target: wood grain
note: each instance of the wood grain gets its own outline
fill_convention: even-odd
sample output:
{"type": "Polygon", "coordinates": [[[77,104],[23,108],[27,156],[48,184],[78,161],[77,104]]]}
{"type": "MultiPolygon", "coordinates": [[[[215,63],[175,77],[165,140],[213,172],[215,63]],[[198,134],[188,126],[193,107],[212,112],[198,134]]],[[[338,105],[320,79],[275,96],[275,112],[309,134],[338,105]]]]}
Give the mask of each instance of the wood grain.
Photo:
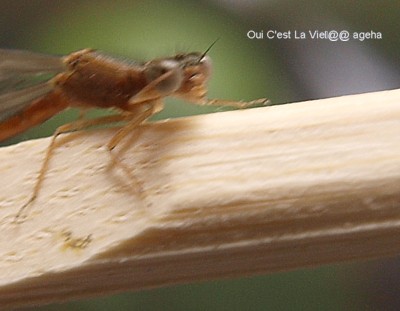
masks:
{"type": "Polygon", "coordinates": [[[117,152],[130,173],[141,182],[141,194],[121,168],[111,164],[105,145],[116,129],[82,132],[61,136],[38,200],[28,209],[25,221],[20,224],[12,223],[16,213],[31,193],[49,138],[27,142],[0,149],[0,229],[0,304],[3,308],[40,304],[131,290],[226,277],[260,274],[350,260],[358,260],[398,255],[400,251],[400,90],[394,90],[276,106],[198,116],[148,124],[138,130],[136,138],[126,142],[117,152]]]}

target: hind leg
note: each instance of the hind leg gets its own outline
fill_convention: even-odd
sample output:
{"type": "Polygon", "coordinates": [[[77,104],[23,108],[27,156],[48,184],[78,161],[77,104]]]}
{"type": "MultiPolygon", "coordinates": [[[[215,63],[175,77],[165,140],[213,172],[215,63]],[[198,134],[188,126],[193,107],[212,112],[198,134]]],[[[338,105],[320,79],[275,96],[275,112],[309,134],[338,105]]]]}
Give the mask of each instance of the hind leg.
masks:
{"type": "Polygon", "coordinates": [[[80,120],[63,125],[58,128],[53,135],[50,143],[47,149],[45,157],[42,164],[41,168],[37,177],[35,185],[31,195],[28,200],[19,210],[15,218],[15,222],[19,222],[20,219],[25,209],[35,201],[42,187],[43,182],[45,178],[53,152],[56,147],[56,141],[57,137],[61,134],[72,132],[85,129],[94,126],[113,123],[115,122],[126,121],[130,119],[127,115],[113,115],[111,116],[106,116],[91,120],[80,120]]]}

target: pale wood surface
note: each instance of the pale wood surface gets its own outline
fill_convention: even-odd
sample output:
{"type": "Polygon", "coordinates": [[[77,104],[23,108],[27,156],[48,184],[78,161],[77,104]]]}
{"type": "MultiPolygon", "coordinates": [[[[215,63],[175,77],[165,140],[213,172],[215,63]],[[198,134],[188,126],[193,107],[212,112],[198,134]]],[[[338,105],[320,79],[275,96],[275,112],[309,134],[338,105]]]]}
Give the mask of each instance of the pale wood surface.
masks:
{"type": "Polygon", "coordinates": [[[394,90],[278,106],[212,114],[150,124],[141,128],[138,140],[127,143],[121,155],[122,160],[142,183],[144,199],[139,199],[129,179],[120,169],[110,166],[109,156],[104,146],[115,131],[111,129],[65,135],[60,140],[38,200],[28,209],[26,221],[18,225],[11,222],[29,195],[49,141],[45,138],[0,149],[0,306],[5,307],[46,303],[115,292],[216,278],[271,272],[345,261],[397,255],[400,249],[400,90],[394,90]]]}

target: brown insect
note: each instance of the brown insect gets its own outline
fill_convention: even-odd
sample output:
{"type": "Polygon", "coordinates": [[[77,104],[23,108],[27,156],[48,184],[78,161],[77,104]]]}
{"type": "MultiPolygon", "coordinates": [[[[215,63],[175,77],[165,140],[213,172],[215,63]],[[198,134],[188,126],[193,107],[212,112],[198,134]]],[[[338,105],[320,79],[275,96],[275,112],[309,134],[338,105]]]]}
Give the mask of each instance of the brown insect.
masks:
{"type": "MultiPolygon", "coordinates": [[[[26,204],[21,207],[15,219],[19,219],[24,209],[36,199],[42,185],[55,143],[56,137],[60,134],[84,129],[92,126],[122,121],[127,124],[112,137],[106,148],[111,151],[122,139],[150,117],[163,109],[163,99],[168,96],[180,98],[195,104],[204,105],[231,106],[241,108],[267,103],[266,99],[244,102],[206,98],[207,88],[206,84],[211,74],[211,60],[206,54],[197,52],[156,59],[143,63],[138,63],[116,59],[91,49],[80,50],[63,57],[45,55],[24,51],[0,49],[0,141],[7,139],[45,121],[68,107],[77,107],[86,110],[90,108],[111,108],[117,110],[118,114],[87,120],[81,118],[74,122],[60,126],[55,132],[48,148],[32,194],[26,204]]],[[[118,162],[112,152],[110,153],[114,161],[118,162]]]]}

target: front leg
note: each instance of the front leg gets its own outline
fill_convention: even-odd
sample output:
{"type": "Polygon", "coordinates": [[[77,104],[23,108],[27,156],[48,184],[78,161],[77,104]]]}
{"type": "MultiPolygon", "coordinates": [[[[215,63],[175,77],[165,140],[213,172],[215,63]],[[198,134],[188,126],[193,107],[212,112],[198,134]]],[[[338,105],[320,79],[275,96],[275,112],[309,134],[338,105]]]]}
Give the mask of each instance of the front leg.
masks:
{"type": "Polygon", "coordinates": [[[135,135],[135,140],[138,133],[137,128],[142,124],[149,118],[153,115],[161,110],[163,106],[162,102],[160,100],[156,100],[151,102],[137,103],[131,106],[129,112],[126,116],[130,119],[125,121],[128,123],[118,131],[110,140],[107,145],[107,149],[109,152],[113,165],[120,167],[133,184],[137,194],[143,203],[146,198],[145,198],[142,184],[132,171],[132,169],[127,166],[119,159],[118,155],[113,152],[114,148],[126,137],[129,135],[135,135]]]}
{"type": "Polygon", "coordinates": [[[242,109],[258,105],[261,105],[266,106],[271,104],[271,100],[264,98],[260,99],[259,99],[246,102],[242,101],[237,101],[218,99],[206,99],[199,101],[195,101],[196,104],[201,105],[223,106],[233,107],[242,109]]]}
{"type": "Polygon", "coordinates": [[[155,100],[150,102],[136,103],[133,105],[127,106],[129,107],[129,111],[126,116],[126,120],[127,124],[120,129],[112,138],[107,145],[109,151],[112,151],[124,138],[130,134],[134,133],[135,129],[147,120],[148,118],[162,110],[163,104],[161,100],[155,100]]]}

